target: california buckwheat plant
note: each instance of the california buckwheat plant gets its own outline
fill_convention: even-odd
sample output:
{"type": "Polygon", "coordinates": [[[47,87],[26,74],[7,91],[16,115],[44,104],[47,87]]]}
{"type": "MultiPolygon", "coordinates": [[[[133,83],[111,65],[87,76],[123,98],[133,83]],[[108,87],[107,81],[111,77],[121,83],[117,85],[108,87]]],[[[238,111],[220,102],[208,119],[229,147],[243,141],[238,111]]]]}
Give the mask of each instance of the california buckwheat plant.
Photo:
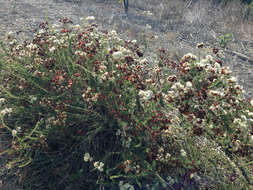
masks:
{"type": "Polygon", "coordinates": [[[82,18],[83,26],[75,25],[67,18],[60,19],[60,25],[51,25],[47,22],[41,23],[32,40],[18,43],[13,33],[8,33],[6,41],[1,43],[0,74],[0,130],[8,131],[9,146],[0,155],[8,155],[8,162],[5,167],[10,173],[18,176],[24,189],[48,190],[79,189],[108,189],[112,190],[135,189],[246,189],[252,188],[253,122],[253,99],[246,99],[243,94],[243,89],[227,67],[222,67],[212,55],[201,58],[188,53],[178,62],[169,60],[166,51],[161,48],[158,52],[158,61],[146,60],[137,41],[121,40],[116,31],[100,32],[95,22],[96,17],[82,18]]]}

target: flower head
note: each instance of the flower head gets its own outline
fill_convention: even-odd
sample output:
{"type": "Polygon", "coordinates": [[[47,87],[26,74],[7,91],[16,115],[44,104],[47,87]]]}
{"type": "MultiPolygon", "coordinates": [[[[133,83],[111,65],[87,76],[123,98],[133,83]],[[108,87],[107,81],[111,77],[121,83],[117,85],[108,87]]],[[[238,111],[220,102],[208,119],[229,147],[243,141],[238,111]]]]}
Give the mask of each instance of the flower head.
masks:
{"type": "Polygon", "coordinates": [[[237,79],[236,77],[232,77],[228,79],[228,82],[233,83],[234,83],[238,80],[237,79]]]}
{"type": "Polygon", "coordinates": [[[85,153],[84,158],[83,158],[85,162],[92,161],[93,159],[90,155],[89,153],[85,153]]]}
{"type": "Polygon", "coordinates": [[[95,162],[94,163],[94,167],[101,172],[103,171],[104,163],[97,161],[95,162]]]}
{"type": "Polygon", "coordinates": [[[115,60],[120,60],[122,58],[123,54],[121,51],[116,51],[118,52],[114,52],[112,55],[115,60]]]}
{"type": "Polygon", "coordinates": [[[253,144],[253,136],[252,134],[249,138],[249,142],[253,144]]]}
{"type": "Polygon", "coordinates": [[[184,89],[184,87],[180,82],[176,82],[171,88],[173,90],[179,90],[184,89]]]}
{"type": "Polygon", "coordinates": [[[52,29],[56,29],[60,27],[60,25],[56,24],[52,24],[52,29]]]}
{"type": "Polygon", "coordinates": [[[253,98],[250,102],[251,106],[253,106],[253,98]]]}
{"type": "Polygon", "coordinates": [[[144,11],[144,15],[145,14],[148,16],[152,16],[153,14],[149,9],[148,11],[144,11]]]}
{"type": "Polygon", "coordinates": [[[137,42],[137,40],[132,40],[131,42],[134,44],[138,43],[137,42]]]}
{"type": "Polygon", "coordinates": [[[225,93],[215,90],[210,90],[208,94],[211,96],[223,96],[224,94],[225,93]]]}
{"type": "Polygon", "coordinates": [[[54,52],[56,49],[54,46],[50,48],[49,49],[50,52],[54,52]]]}
{"type": "Polygon", "coordinates": [[[115,30],[111,30],[111,32],[110,30],[108,35],[115,37],[117,37],[117,32],[115,30]]]}
{"type": "Polygon", "coordinates": [[[154,93],[150,90],[145,91],[141,90],[139,91],[139,95],[142,99],[143,97],[143,100],[150,100],[152,98],[153,94],[154,93]]]}
{"type": "Polygon", "coordinates": [[[11,113],[13,111],[12,108],[7,108],[3,109],[0,113],[1,114],[3,115],[11,113]]]}
{"type": "Polygon", "coordinates": [[[202,42],[198,44],[197,43],[197,48],[203,48],[204,47],[204,43],[202,42]]]}
{"type": "Polygon", "coordinates": [[[4,98],[0,98],[0,107],[5,101],[5,99],[4,98]]]}
{"type": "Polygon", "coordinates": [[[181,156],[186,157],[187,154],[185,150],[183,149],[182,148],[180,152],[181,156]]]}
{"type": "Polygon", "coordinates": [[[37,97],[32,95],[29,96],[29,101],[30,103],[34,103],[37,99],[37,97]]]}
{"type": "Polygon", "coordinates": [[[182,59],[179,61],[183,62],[193,60],[197,60],[197,56],[194,55],[190,53],[189,53],[185,55],[184,55],[182,59]]]}
{"type": "Polygon", "coordinates": [[[192,86],[192,84],[189,80],[187,83],[186,81],[186,86],[187,88],[191,88],[192,86]]]}
{"type": "Polygon", "coordinates": [[[15,37],[15,35],[13,31],[8,31],[10,32],[7,32],[6,36],[8,40],[13,40],[15,37]]]}
{"type": "Polygon", "coordinates": [[[93,16],[88,16],[87,18],[86,16],[86,21],[94,21],[95,19],[95,17],[93,16]]]}
{"type": "Polygon", "coordinates": [[[12,130],[12,135],[14,138],[17,134],[17,130],[12,130]]]}
{"type": "Polygon", "coordinates": [[[33,51],[37,49],[39,47],[35,44],[31,43],[26,46],[30,51],[33,51]]]}
{"type": "Polygon", "coordinates": [[[73,25],[72,27],[77,30],[80,30],[82,27],[81,26],[77,24],[78,25],[73,25]]]}
{"type": "Polygon", "coordinates": [[[119,186],[120,190],[134,190],[134,187],[128,183],[125,183],[124,185],[123,181],[120,181],[119,186]]]}

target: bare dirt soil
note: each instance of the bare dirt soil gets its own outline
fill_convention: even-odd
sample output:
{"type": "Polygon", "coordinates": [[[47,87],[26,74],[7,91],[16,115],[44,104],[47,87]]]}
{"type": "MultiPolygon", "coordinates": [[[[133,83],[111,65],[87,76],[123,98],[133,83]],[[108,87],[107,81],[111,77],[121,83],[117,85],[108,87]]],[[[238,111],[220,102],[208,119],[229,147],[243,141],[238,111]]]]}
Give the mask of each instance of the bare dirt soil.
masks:
{"type": "MultiPolygon", "coordinates": [[[[245,88],[245,97],[253,97],[253,16],[249,9],[238,3],[233,3],[224,7],[209,0],[129,0],[129,12],[127,17],[122,6],[117,0],[18,0],[0,0],[0,40],[3,40],[7,31],[16,31],[21,39],[31,39],[34,31],[41,22],[45,21],[46,16],[51,23],[58,23],[59,19],[63,17],[69,17],[76,24],[81,24],[80,17],[95,16],[100,29],[103,30],[116,30],[122,38],[129,39],[137,39],[143,44],[148,43],[145,54],[149,58],[154,57],[159,47],[162,47],[170,52],[171,59],[176,60],[186,53],[190,52],[199,55],[211,54],[210,48],[217,48],[221,49],[219,59],[233,70],[234,75],[238,77],[238,81],[245,88]],[[231,33],[233,36],[224,49],[220,45],[219,36],[231,33]],[[201,51],[196,48],[196,45],[203,41],[206,47],[201,51]]],[[[9,185],[17,180],[8,178],[9,183],[4,182],[4,175],[6,175],[3,163],[0,169],[0,190],[2,185],[2,189],[7,190],[18,190],[18,187],[9,185]]]]}

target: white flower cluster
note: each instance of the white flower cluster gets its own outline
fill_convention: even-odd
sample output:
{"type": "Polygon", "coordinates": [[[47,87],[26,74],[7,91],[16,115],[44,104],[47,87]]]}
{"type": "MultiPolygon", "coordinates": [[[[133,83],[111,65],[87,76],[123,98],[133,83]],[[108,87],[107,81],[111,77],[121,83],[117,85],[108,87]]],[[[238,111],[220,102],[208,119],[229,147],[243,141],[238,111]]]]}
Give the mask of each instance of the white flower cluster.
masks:
{"type": "Polygon", "coordinates": [[[104,72],[101,76],[102,81],[104,81],[108,80],[109,76],[109,73],[108,72],[104,72]]]}
{"type": "Polygon", "coordinates": [[[55,52],[56,50],[57,49],[53,46],[54,47],[49,48],[49,52],[55,52]]]}
{"type": "Polygon", "coordinates": [[[212,56],[208,55],[207,55],[205,59],[201,59],[201,61],[200,62],[196,62],[195,65],[199,67],[204,67],[212,65],[210,64],[213,60],[212,56]]]}
{"type": "Polygon", "coordinates": [[[113,53],[112,56],[115,60],[121,60],[123,57],[123,53],[121,51],[117,51],[113,53]]]}
{"type": "MultiPolygon", "coordinates": [[[[104,168],[104,163],[103,162],[95,161],[93,164],[93,165],[95,168],[96,169],[101,172],[103,172],[104,168]]],[[[89,162],[93,161],[93,159],[90,155],[89,153],[85,153],[84,157],[83,158],[84,162],[88,162],[91,161],[89,162]]]]}
{"type": "Polygon", "coordinates": [[[162,146],[158,151],[158,154],[156,156],[156,160],[159,161],[163,162],[164,160],[165,162],[169,161],[170,157],[171,159],[171,154],[167,153],[166,152],[166,156],[163,148],[162,146]]]}
{"type": "Polygon", "coordinates": [[[131,160],[126,160],[124,163],[124,172],[127,173],[131,170],[131,166],[132,162],[131,160]]]}
{"type": "Polygon", "coordinates": [[[253,106],[253,98],[250,102],[250,105],[253,106]]]}
{"type": "Polygon", "coordinates": [[[140,62],[141,65],[144,65],[148,63],[148,61],[145,57],[144,59],[141,59],[140,62]]]}
{"type": "Polygon", "coordinates": [[[206,62],[202,60],[200,62],[196,62],[195,65],[196,66],[200,68],[202,68],[206,66],[206,62]]]}
{"type": "Polygon", "coordinates": [[[4,116],[5,115],[13,112],[13,109],[11,108],[6,108],[2,110],[1,110],[0,114],[4,116]]]}
{"type": "Polygon", "coordinates": [[[247,113],[249,117],[253,117],[253,112],[249,112],[247,113]]]}
{"type": "Polygon", "coordinates": [[[4,98],[0,98],[0,106],[2,106],[4,104],[5,100],[4,98]]]}
{"type": "Polygon", "coordinates": [[[108,38],[109,42],[111,39],[113,43],[118,42],[120,43],[124,41],[120,38],[115,30],[112,30],[108,32],[108,34],[109,40],[108,38]]]}
{"type": "Polygon", "coordinates": [[[187,81],[185,85],[187,89],[188,87],[188,89],[192,88],[192,83],[189,81],[187,81]]]}
{"type": "Polygon", "coordinates": [[[31,43],[27,45],[26,48],[28,48],[30,51],[34,51],[38,49],[38,46],[35,44],[31,43]]]}
{"type": "Polygon", "coordinates": [[[93,16],[88,16],[88,18],[87,16],[85,20],[88,21],[94,21],[95,19],[95,17],[93,16]]]}
{"type": "Polygon", "coordinates": [[[62,45],[66,42],[65,41],[62,37],[61,39],[57,39],[53,40],[53,43],[56,45],[62,45]]]}
{"type": "Polygon", "coordinates": [[[182,59],[179,61],[184,62],[193,60],[197,60],[197,56],[196,56],[191,53],[187,53],[189,54],[184,55],[182,59]]]}
{"type": "Polygon", "coordinates": [[[252,145],[253,143],[253,135],[249,136],[249,141],[252,145]]]}
{"type": "Polygon", "coordinates": [[[182,157],[186,157],[187,155],[186,151],[183,149],[181,149],[180,153],[182,157]]]}
{"type": "Polygon", "coordinates": [[[82,28],[78,23],[77,25],[73,25],[72,28],[76,30],[81,30],[82,28]]]}
{"type": "Polygon", "coordinates": [[[6,38],[10,39],[14,39],[15,37],[15,33],[13,31],[9,31],[8,33],[7,31],[6,38]]]}
{"type": "Polygon", "coordinates": [[[87,55],[87,53],[82,51],[77,50],[76,52],[75,50],[75,55],[81,56],[82,57],[86,57],[87,55]]]}
{"type": "Polygon", "coordinates": [[[128,137],[125,143],[125,147],[128,148],[129,148],[132,140],[131,137],[128,137]]]}
{"type": "Polygon", "coordinates": [[[17,134],[17,130],[12,130],[12,135],[14,138],[17,134]]]}
{"type": "Polygon", "coordinates": [[[238,125],[243,128],[247,128],[247,119],[246,121],[244,117],[246,116],[242,117],[242,119],[240,118],[235,118],[233,122],[233,123],[238,125]]]}
{"type": "Polygon", "coordinates": [[[183,90],[184,89],[184,85],[183,85],[179,82],[174,83],[176,84],[172,84],[174,85],[170,88],[175,91],[176,90],[183,90]]]}
{"type": "Polygon", "coordinates": [[[215,62],[214,65],[215,68],[219,70],[221,69],[221,65],[219,63],[215,62]]]}
{"type": "Polygon", "coordinates": [[[60,27],[60,25],[54,23],[53,25],[52,23],[52,29],[56,29],[60,27]]]}
{"type": "Polygon", "coordinates": [[[224,93],[216,90],[210,90],[208,93],[209,96],[215,96],[213,97],[217,96],[222,97],[224,96],[224,93]]]}
{"type": "Polygon", "coordinates": [[[21,127],[17,127],[17,128],[12,130],[11,132],[13,137],[17,136],[18,133],[21,132],[21,127]]]}
{"type": "Polygon", "coordinates": [[[126,47],[119,46],[119,51],[120,51],[125,55],[131,55],[132,53],[130,50],[125,48],[126,47]]]}
{"type": "Polygon", "coordinates": [[[151,99],[153,96],[153,92],[150,90],[145,91],[141,90],[140,90],[138,95],[144,100],[146,101],[151,99]]]}
{"type": "Polygon", "coordinates": [[[235,140],[237,141],[233,142],[233,149],[232,147],[233,151],[237,151],[241,146],[241,141],[239,140],[235,140]]]}
{"type": "Polygon", "coordinates": [[[116,133],[116,136],[120,136],[122,133],[120,129],[118,129],[116,133]]]}
{"type": "Polygon", "coordinates": [[[37,98],[36,96],[30,95],[29,98],[29,102],[32,103],[36,102],[37,98]]]}
{"type": "Polygon", "coordinates": [[[149,10],[147,11],[142,12],[147,16],[152,16],[154,14],[149,10]]]}
{"type": "Polygon", "coordinates": [[[133,44],[137,44],[137,40],[135,39],[131,41],[133,44]]]}
{"type": "Polygon", "coordinates": [[[16,38],[15,40],[16,36],[15,33],[13,31],[9,31],[9,33],[8,31],[5,37],[8,42],[9,45],[15,45],[17,42],[16,38]]]}
{"type": "Polygon", "coordinates": [[[231,83],[236,83],[237,82],[237,78],[236,77],[232,77],[228,79],[228,82],[231,83]]]}
{"type": "Polygon", "coordinates": [[[93,159],[90,155],[89,153],[85,153],[84,158],[83,158],[85,162],[92,161],[93,159]]]}
{"type": "Polygon", "coordinates": [[[195,173],[190,174],[190,178],[195,180],[199,182],[201,181],[201,177],[195,172],[195,173]]]}
{"type": "Polygon", "coordinates": [[[46,128],[50,128],[52,126],[57,124],[56,118],[54,116],[49,118],[46,120],[46,128]]]}
{"type": "MultiPolygon", "coordinates": [[[[184,86],[183,89],[183,93],[185,93],[189,92],[192,88],[192,83],[189,81],[187,81],[184,86]]],[[[181,85],[179,88],[180,91],[181,87],[181,85]]],[[[181,94],[182,94],[182,93],[181,92],[181,94]]]]}
{"type": "Polygon", "coordinates": [[[114,30],[110,30],[112,31],[109,31],[108,35],[111,36],[117,37],[117,32],[114,30]]]}
{"type": "Polygon", "coordinates": [[[122,181],[121,182],[120,180],[119,185],[120,190],[134,190],[134,187],[128,183],[123,184],[125,183],[122,181]]]}
{"type": "Polygon", "coordinates": [[[46,33],[48,32],[44,29],[40,29],[38,32],[38,34],[42,34],[41,35],[46,33]]]}
{"type": "Polygon", "coordinates": [[[94,163],[94,167],[101,172],[103,172],[104,168],[103,170],[104,164],[104,163],[97,161],[95,162],[94,163]]]}

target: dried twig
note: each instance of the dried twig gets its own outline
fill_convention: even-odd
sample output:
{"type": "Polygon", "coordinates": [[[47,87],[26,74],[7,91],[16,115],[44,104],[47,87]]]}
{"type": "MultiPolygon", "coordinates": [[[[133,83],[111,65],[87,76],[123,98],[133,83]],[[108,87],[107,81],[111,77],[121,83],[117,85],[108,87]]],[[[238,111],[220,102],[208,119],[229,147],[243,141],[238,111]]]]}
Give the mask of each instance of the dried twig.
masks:
{"type": "Polygon", "coordinates": [[[223,50],[227,53],[230,53],[237,56],[239,58],[245,61],[249,61],[248,62],[253,64],[253,58],[251,58],[246,55],[239,52],[234,51],[229,49],[225,49],[223,50]]]}

